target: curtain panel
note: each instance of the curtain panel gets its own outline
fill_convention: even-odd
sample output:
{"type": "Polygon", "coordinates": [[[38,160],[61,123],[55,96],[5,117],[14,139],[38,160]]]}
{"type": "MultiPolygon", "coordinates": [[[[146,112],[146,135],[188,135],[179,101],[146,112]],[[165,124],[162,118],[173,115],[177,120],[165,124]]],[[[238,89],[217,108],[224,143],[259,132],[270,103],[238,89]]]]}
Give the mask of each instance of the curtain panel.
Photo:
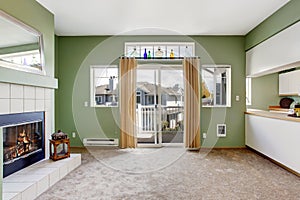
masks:
{"type": "Polygon", "coordinates": [[[184,126],[185,132],[185,139],[184,137],[185,144],[185,148],[192,150],[196,150],[200,149],[200,85],[200,73],[199,75],[200,59],[198,58],[186,58],[183,60],[185,91],[184,102],[185,106],[185,110],[184,114],[185,120],[184,126]]]}
{"type": "Polygon", "coordinates": [[[120,59],[120,67],[119,65],[120,73],[120,78],[119,82],[120,88],[120,130],[120,148],[136,148],[137,142],[135,127],[136,119],[136,110],[135,106],[136,98],[136,75],[137,61],[133,58],[129,58],[125,57],[120,59]]]}

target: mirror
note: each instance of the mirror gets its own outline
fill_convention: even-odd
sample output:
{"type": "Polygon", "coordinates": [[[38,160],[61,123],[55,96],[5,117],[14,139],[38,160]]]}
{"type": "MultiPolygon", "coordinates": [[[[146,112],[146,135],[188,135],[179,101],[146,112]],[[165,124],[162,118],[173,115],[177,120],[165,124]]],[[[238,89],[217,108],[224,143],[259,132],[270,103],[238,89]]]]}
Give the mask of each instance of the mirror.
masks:
{"type": "Polygon", "coordinates": [[[41,74],[45,72],[43,70],[44,62],[43,55],[43,51],[42,34],[36,30],[13,17],[1,10],[0,11],[0,66],[28,72],[37,73],[41,74]]]}
{"type": "Polygon", "coordinates": [[[202,68],[201,72],[202,78],[202,106],[205,107],[230,107],[231,105],[231,66],[229,65],[203,65],[202,68]]]}

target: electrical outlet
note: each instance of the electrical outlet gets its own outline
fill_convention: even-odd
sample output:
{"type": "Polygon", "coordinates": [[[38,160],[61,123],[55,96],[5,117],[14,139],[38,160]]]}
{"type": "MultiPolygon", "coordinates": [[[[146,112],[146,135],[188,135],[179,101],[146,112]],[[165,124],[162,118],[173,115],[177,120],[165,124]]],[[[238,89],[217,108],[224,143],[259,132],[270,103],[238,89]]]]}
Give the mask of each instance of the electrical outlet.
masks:
{"type": "Polygon", "coordinates": [[[76,137],[76,133],[74,132],[72,132],[72,137],[75,138],[76,137]]]}
{"type": "Polygon", "coordinates": [[[88,107],[88,102],[86,100],[84,103],[85,108],[86,107],[88,107]]]}
{"type": "Polygon", "coordinates": [[[203,138],[204,140],[207,136],[207,134],[205,133],[203,133],[203,138]]]}
{"type": "Polygon", "coordinates": [[[237,94],[236,99],[237,102],[238,100],[239,102],[240,98],[237,94]]]}

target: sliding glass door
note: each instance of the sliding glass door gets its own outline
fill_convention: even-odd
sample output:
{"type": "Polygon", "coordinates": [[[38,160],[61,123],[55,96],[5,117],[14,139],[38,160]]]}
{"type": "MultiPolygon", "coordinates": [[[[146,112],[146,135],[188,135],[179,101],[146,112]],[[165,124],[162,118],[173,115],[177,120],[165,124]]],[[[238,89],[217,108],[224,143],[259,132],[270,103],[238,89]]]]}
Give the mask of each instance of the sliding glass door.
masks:
{"type": "Polygon", "coordinates": [[[182,66],[150,65],[139,65],[137,69],[136,98],[137,132],[138,147],[146,146],[159,147],[164,143],[183,143],[183,99],[183,77],[182,66]]]}

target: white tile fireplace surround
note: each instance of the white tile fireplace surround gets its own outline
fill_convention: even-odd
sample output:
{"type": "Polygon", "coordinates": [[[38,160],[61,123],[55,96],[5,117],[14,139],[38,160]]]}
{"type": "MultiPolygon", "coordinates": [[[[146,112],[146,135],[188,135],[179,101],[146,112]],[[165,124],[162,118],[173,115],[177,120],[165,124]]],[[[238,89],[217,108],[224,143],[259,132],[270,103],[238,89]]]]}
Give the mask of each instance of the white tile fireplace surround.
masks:
{"type": "MultiPolygon", "coordinates": [[[[2,188],[4,199],[28,199],[32,200],[59,180],[75,168],[81,163],[81,159],[80,155],[70,155],[72,157],[61,160],[55,162],[49,159],[49,140],[53,132],[55,132],[54,127],[54,89],[26,85],[22,85],[0,82],[0,115],[35,112],[45,111],[45,159],[12,174],[3,179],[2,188]]],[[[1,143],[3,138],[1,134],[1,143]]],[[[0,155],[1,159],[4,155],[0,155]]]]}
{"type": "MultiPolygon", "coordinates": [[[[32,112],[45,111],[45,141],[49,139],[51,135],[54,131],[54,89],[23,85],[20,85],[0,82],[0,115],[5,114],[21,113],[28,112],[32,112]]],[[[49,154],[49,143],[45,142],[45,156],[47,158],[49,154]]]]}

